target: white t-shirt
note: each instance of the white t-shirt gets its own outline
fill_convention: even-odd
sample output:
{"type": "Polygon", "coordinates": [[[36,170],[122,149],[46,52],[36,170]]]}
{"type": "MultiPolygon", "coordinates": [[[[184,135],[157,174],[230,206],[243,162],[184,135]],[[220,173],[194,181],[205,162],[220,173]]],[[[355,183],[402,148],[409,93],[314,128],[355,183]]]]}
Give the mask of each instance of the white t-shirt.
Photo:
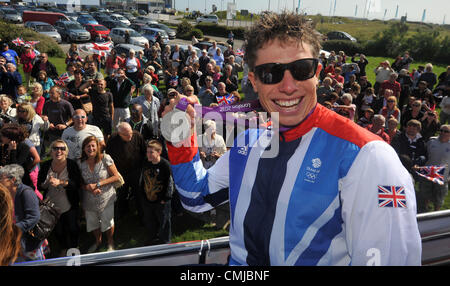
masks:
{"type": "Polygon", "coordinates": [[[137,62],[136,58],[130,59],[131,58],[127,58],[126,64],[127,72],[132,73],[137,72],[138,63],[137,62]]]}
{"type": "Polygon", "coordinates": [[[82,148],[82,144],[85,138],[92,136],[96,136],[99,142],[104,141],[103,133],[101,131],[97,126],[87,124],[83,130],[79,131],[76,130],[72,127],[65,129],[63,133],[61,138],[65,141],[69,148],[68,158],[75,160],[81,158],[82,148]]]}

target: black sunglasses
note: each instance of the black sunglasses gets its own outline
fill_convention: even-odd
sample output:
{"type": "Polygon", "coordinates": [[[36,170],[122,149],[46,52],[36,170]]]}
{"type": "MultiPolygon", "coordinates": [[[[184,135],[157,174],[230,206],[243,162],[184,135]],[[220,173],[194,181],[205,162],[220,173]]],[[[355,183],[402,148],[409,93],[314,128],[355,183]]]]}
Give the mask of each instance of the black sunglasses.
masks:
{"type": "Polygon", "coordinates": [[[62,146],[61,147],[56,146],[52,147],[53,152],[54,151],[58,151],[58,150],[62,151],[66,151],[66,147],[62,146]]]}
{"type": "Polygon", "coordinates": [[[302,81],[307,80],[313,77],[317,71],[318,63],[318,59],[312,58],[307,58],[294,61],[290,63],[285,64],[277,63],[270,63],[259,65],[254,67],[254,72],[261,82],[265,84],[276,84],[282,81],[284,74],[285,70],[289,70],[295,80],[302,81]]]}
{"type": "Polygon", "coordinates": [[[443,133],[450,133],[450,130],[444,129],[440,129],[440,132],[443,133]]]}

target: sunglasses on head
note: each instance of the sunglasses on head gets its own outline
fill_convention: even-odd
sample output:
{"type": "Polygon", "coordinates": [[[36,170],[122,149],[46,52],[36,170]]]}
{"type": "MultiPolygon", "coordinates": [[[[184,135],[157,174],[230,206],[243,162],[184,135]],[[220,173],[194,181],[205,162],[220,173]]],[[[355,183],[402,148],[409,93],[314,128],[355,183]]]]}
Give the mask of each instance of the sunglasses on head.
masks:
{"type": "Polygon", "coordinates": [[[270,63],[259,65],[254,67],[254,72],[261,82],[265,84],[276,84],[282,81],[284,74],[285,70],[289,70],[295,80],[300,81],[308,80],[314,76],[317,70],[318,64],[318,59],[312,58],[307,58],[294,61],[290,63],[285,64],[277,63],[270,63]]]}

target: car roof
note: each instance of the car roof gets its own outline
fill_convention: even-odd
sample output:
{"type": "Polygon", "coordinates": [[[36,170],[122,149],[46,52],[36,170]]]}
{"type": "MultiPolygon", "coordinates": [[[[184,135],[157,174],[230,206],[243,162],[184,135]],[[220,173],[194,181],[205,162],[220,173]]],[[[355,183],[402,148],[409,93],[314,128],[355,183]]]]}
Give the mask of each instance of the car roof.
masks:
{"type": "Polygon", "coordinates": [[[29,26],[31,24],[40,25],[46,25],[51,26],[51,25],[45,22],[37,21],[30,21],[26,22],[29,26]]]}
{"type": "Polygon", "coordinates": [[[134,49],[136,51],[144,50],[144,48],[140,46],[129,44],[119,44],[114,47],[114,48],[121,47],[125,48],[129,50],[130,49],[134,49]]]}
{"type": "Polygon", "coordinates": [[[156,28],[150,27],[145,27],[141,29],[144,30],[153,30],[159,32],[166,32],[164,30],[156,28]]]}
{"type": "Polygon", "coordinates": [[[134,32],[134,29],[130,28],[120,27],[116,27],[111,30],[133,30],[134,32]]]}

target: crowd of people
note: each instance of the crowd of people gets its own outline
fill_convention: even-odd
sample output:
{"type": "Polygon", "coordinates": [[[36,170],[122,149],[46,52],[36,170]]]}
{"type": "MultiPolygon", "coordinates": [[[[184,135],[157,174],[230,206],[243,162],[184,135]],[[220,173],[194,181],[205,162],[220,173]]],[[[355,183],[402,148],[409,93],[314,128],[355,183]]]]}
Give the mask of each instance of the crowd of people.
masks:
{"type": "MultiPolygon", "coordinates": [[[[72,44],[67,54],[65,74],[59,74],[45,52],[36,56],[31,46],[25,46],[19,55],[5,43],[0,58],[0,108],[1,126],[0,191],[5,187],[12,194],[15,224],[21,231],[14,228],[11,237],[21,237],[22,249],[16,261],[44,259],[48,240],[37,241],[27,233],[39,221],[39,201],[49,198],[62,212],[54,231],[61,250],[60,256],[64,256],[67,249],[80,247],[80,232],[91,232],[95,241],[87,251],[91,253],[99,250],[104,232],[109,250],[114,250],[115,222],[130,213],[130,201],[136,202],[137,216],[147,233],[146,245],[169,243],[171,238],[172,213],[180,211],[180,203],[172,176],[166,141],[161,134],[160,123],[164,107],[174,98],[180,95],[194,97],[202,106],[213,107],[257,100],[258,96],[248,78],[249,68],[244,62],[236,63],[236,55],[231,44],[224,53],[214,42],[209,50],[203,49],[199,56],[191,46],[186,50],[157,43],[137,54],[132,50],[127,54],[118,55],[114,49],[104,59],[95,53],[82,59],[77,44],[72,44]],[[86,230],[80,228],[80,220],[85,220],[86,230]],[[24,80],[20,75],[18,68],[23,68],[24,80]],[[243,71],[242,80],[237,76],[243,71]]],[[[413,60],[407,52],[391,65],[386,59],[373,71],[365,70],[369,62],[364,55],[354,55],[350,60],[344,52],[331,52],[330,56],[320,55],[319,61],[322,66],[317,94],[318,103],[353,121],[379,136],[393,147],[412,176],[421,183],[417,198],[420,211],[426,211],[428,202],[432,202],[435,210],[439,210],[447,193],[448,167],[445,174],[445,185],[441,186],[420,180],[414,173],[417,166],[450,164],[450,127],[447,123],[450,117],[450,66],[443,74],[435,75],[431,64],[415,69],[409,68],[413,60]],[[370,71],[376,74],[376,82],[369,82],[367,75],[370,71]]],[[[198,141],[203,142],[199,155],[204,167],[208,169],[228,150],[226,135],[216,132],[216,122],[209,120],[204,123],[204,133],[198,135],[198,141]]],[[[227,226],[229,218],[229,205],[225,204],[216,209],[216,226],[220,228],[227,226]]]]}

